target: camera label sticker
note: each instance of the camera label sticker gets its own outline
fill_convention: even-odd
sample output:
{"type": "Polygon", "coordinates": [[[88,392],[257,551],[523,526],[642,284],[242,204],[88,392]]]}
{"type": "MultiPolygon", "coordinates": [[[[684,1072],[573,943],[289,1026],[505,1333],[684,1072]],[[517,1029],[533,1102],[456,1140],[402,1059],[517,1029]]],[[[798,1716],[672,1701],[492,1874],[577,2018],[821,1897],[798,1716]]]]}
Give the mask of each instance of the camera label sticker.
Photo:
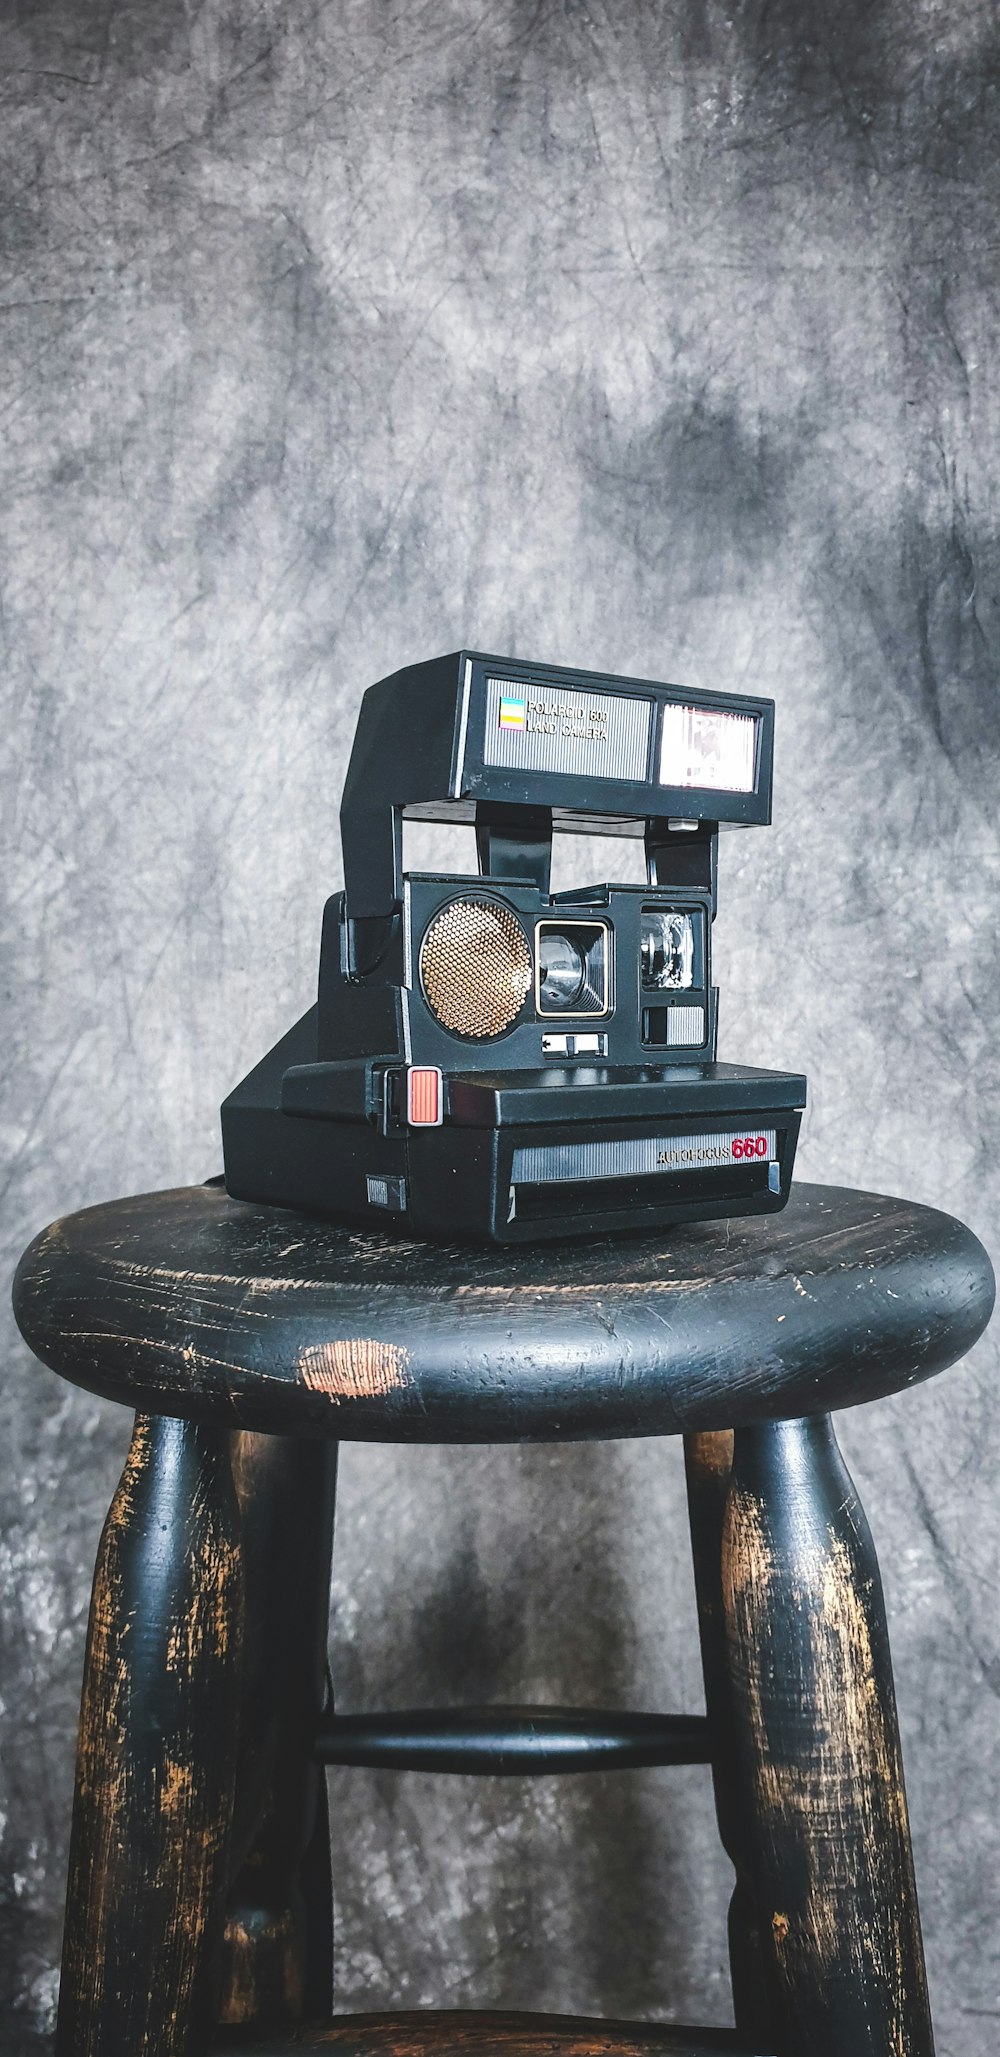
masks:
{"type": "Polygon", "coordinates": [[[769,1163],[778,1157],[775,1130],[743,1130],[733,1133],[642,1138],[521,1147],[514,1150],[512,1178],[515,1184],[553,1183],[561,1181],[649,1175],[714,1168],[737,1163],[769,1163]]]}
{"type": "Polygon", "coordinates": [[[487,681],[485,763],[496,767],[647,782],[653,702],[639,697],[551,687],[490,677],[487,681]]]}

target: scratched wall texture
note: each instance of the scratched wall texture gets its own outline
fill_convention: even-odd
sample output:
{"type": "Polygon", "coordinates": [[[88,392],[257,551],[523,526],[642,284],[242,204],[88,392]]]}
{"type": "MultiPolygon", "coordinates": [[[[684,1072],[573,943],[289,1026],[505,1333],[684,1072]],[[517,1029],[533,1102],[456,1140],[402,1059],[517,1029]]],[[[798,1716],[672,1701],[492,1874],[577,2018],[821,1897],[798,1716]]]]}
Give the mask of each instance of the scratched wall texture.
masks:
{"type": "MultiPolygon", "coordinates": [[[[217,1102],[311,996],[323,896],[340,881],[336,806],[361,689],[402,662],[460,644],[775,694],[779,712],[775,828],[725,843],[719,935],[724,1056],[803,1067],[812,1081],[800,1171],[943,1203],[998,1248],[998,807],[998,27],[986,0],[669,0],[440,0],[432,7],[344,0],[2,0],[4,430],[2,491],[5,1251],[59,1212],[125,1191],[200,1179],[218,1168],[217,1102]]],[[[348,1454],[345,1458],[332,1647],[342,1705],[468,1696],[697,1705],[699,1689],[677,1448],[348,1454]]],[[[501,2003],[726,2019],[725,1864],[717,1853],[703,1773],[518,1786],[336,1776],[340,2004],[501,2003]]],[[[988,2057],[997,2041],[998,1651],[995,1341],[933,1387],[843,1420],[843,1439],[882,1547],[941,2057],[988,2057]]],[[[3,1392],[3,2050],[43,2051],[54,2004],[73,1741],[91,1563],[127,1436],[125,1419],[34,1366],[10,1335],[3,1392]]]]}

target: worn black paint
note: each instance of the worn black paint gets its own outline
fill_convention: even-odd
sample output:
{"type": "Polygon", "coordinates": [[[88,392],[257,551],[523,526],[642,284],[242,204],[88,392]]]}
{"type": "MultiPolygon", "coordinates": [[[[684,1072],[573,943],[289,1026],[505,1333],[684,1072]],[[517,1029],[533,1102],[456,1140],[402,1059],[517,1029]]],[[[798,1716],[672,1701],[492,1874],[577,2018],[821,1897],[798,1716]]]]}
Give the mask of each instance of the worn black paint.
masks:
{"type": "Polygon", "coordinates": [[[330,1569],[337,1451],[335,1444],[239,1432],[230,1440],[240,1512],[245,1588],[245,1616],[233,1830],[230,1848],[226,1940],[221,1987],[221,2017],[248,2025],[274,2027],[327,2012],[331,2003],[333,1919],[326,1786],[314,1762],[313,1740],[326,1701],[330,1569]]]}
{"type": "Polygon", "coordinates": [[[723,1537],[723,1587],[739,1820],[744,1826],[747,1859],[781,2057],[808,2051],[816,2057],[934,2057],[882,1587],[870,1531],[829,1421],[821,1419],[737,1430],[723,1537]]]}
{"type": "Polygon", "coordinates": [[[735,2021],[742,2032],[776,2044],[775,2012],[768,1990],[765,1956],[761,1932],[761,1901],[751,1866],[747,1814],[742,1802],[743,1780],[739,1764],[730,1662],[727,1644],[722,1577],[722,1552],[726,1505],[731,1479],[732,1433],[719,1431],[685,1436],[685,1458],[690,1526],[706,1708],[712,1741],[711,1764],[719,1833],[736,1875],[728,1910],[728,1941],[735,2021]]]}
{"type": "Polygon", "coordinates": [[[649,1413],[623,1417],[634,1435],[712,1423],[722,1398],[717,1350],[735,1289],[748,1366],[760,1363],[764,1321],[781,1327],[771,1293],[794,1249],[796,1294],[823,1309],[823,1326],[767,1346],[786,1376],[778,1404],[791,1405],[807,1365],[815,1403],[851,1397],[848,1370],[861,1347],[885,1371],[902,1331],[934,1338],[926,1373],[951,1361],[990,1316],[993,1277],[981,1246],[951,1218],[866,1195],[802,1188],[794,1215],[738,1224],[752,1251],[679,1249],[673,1263],[634,1240],[609,1244],[584,1277],[543,1278],[538,1251],[499,1263],[453,1250],[446,1291],[440,1250],[422,1250],[418,1278],[398,1276],[398,1249],[372,1236],[327,1251],[292,1236],[265,1262],[275,1218],[206,1187],[137,1203],[124,1203],[58,1224],[36,1240],[19,1271],[16,1304],[25,1331],[65,1372],[89,1378],[110,1338],[117,1337],[122,1397],[146,1401],[149,1360],[189,1372],[170,1397],[192,1419],[140,1416],[97,1570],[81,1726],[59,2057],[189,2057],[204,2046],[210,2022],[295,2026],[329,1974],[329,1875],[314,1854],[324,1822],[313,1761],[443,1770],[582,1769],[597,1751],[613,1766],[712,1761],[721,1831],[738,1873],[730,1929],[739,2027],[795,2057],[804,2042],[825,2057],[881,2057],[887,2045],[934,2057],[887,1641],[874,1547],[825,1415],[791,1421],[738,1391],[731,1471],[727,1438],[688,1435],[689,1480],[708,1720],[490,1709],[317,1720],[323,1701],[335,1435],[394,1436],[403,1374],[422,1402],[421,1441],[462,1440],[489,1404],[499,1347],[481,1310],[499,1292],[513,1366],[502,1417],[508,1434],[606,1436],[600,1403],[621,1391],[620,1338],[604,1313],[601,1348],[582,1358],[573,1311],[608,1308],[609,1281],[672,1340],[648,1338],[649,1413]],[[289,1423],[319,1435],[310,1404],[334,1400],[317,1444],[222,1433],[247,1378],[275,1382],[289,1423]],[[238,1216],[259,1245],[242,1273],[211,1268],[205,1234],[238,1216]],[[312,1286],[325,1313],[325,1334],[289,1340],[279,1296],[296,1306],[312,1286]],[[368,1298],[366,1333],[343,1334],[352,1289],[368,1298]],[[881,1283],[881,1335],[870,1295],[859,1298],[859,1240],[869,1289],[881,1283]],[[234,1328],[254,1342],[219,1381],[234,1328]],[[393,1305],[409,1325],[410,1349],[385,1337],[393,1305]],[[454,1369],[449,1387],[435,1387],[432,1337],[454,1369]],[[478,1363],[470,1369],[459,1338],[475,1313],[478,1363]],[[361,1397],[368,1412],[340,1431],[341,1404],[361,1397]],[[178,1337],[193,1314],[214,1348],[178,1337]],[[177,1265],[177,1219],[186,1220],[185,1265],[177,1265]],[[671,1319],[661,1320],[656,1297],[672,1286],[671,1319]],[[232,1879],[221,1984],[225,1884],[232,1879]],[[271,1288],[264,1320],[252,1297],[271,1288]],[[85,1303],[89,1326],[66,1315],[85,1303]]]}
{"type": "Polygon", "coordinates": [[[489,1709],[419,1710],[327,1717],[317,1735],[317,1754],[323,1763],[434,1772],[481,1773],[509,1776],[639,1768],[645,1766],[710,1762],[709,1727],[704,1717],[602,1712],[567,1709],[494,1707],[489,1709]]]}
{"type": "Polygon", "coordinates": [[[123,1478],[108,1515],[95,1574],[80,1723],[56,2057],[196,2057],[217,2016],[235,1774],[243,1611],[240,1525],[226,1435],[205,1425],[139,1416],[123,1478]]]}
{"type": "Polygon", "coordinates": [[[966,1228],[935,1210],[841,1189],[799,1186],[782,1215],[730,1222],[723,1236],[709,1223],[657,1237],[610,1238],[487,1257],[465,1248],[400,1242],[237,1201],[214,1185],[110,1204],[54,1224],[25,1253],[15,1283],[16,1316],[33,1350],[62,1374],[111,1398],[259,1429],[377,1441],[490,1442],[669,1434],[849,1406],[930,1377],[970,1347],[990,1319],[995,1282],[986,1252],[966,1228]]]}
{"type": "Polygon", "coordinates": [[[325,2050],[343,2057],[765,2057],[766,2046],[718,2029],[708,2030],[674,2025],[532,2014],[438,2011],[432,2013],[366,2014],[343,2017],[330,2029],[306,2030],[292,2041],[220,2041],[217,2047],[229,2057],[294,2057],[298,2051],[325,2050]]]}

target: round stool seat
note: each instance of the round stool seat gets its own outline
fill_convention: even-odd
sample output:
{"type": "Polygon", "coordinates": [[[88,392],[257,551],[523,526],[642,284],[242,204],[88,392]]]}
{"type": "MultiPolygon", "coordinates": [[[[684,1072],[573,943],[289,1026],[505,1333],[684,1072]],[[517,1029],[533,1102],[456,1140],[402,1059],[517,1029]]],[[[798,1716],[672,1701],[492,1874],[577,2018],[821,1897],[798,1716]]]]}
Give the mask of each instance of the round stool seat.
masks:
{"type": "Polygon", "coordinates": [[[988,1322],[995,1290],[990,1261],[972,1232],[939,1210],[841,1188],[797,1185],[784,1212],[634,1236],[494,1250],[402,1240],[231,1198],[216,1182],[97,1206],[53,1224],[27,1249],[14,1282],[17,1320],[34,1353],[69,1380],[137,1409],[277,1432],[390,1442],[476,1442],[630,1437],[677,1433],[827,1412],[882,1396],[938,1373],[966,1352],[988,1322]]]}

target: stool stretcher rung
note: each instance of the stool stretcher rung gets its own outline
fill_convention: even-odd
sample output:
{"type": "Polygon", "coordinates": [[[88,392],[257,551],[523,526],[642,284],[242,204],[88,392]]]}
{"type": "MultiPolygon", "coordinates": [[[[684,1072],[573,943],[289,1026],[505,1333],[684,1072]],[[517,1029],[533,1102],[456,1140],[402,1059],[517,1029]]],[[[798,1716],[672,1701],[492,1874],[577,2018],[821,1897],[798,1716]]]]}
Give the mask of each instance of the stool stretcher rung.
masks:
{"type": "Polygon", "coordinates": [[[321,1723],[314,1753],[324,1764],[486,1775],[530,1775],[711,1762],[710,1729],[706,1717],[554,1708],[497,1706],[448,1710],[425,1709],[329,1716],[321,1723]]]}
{"type": "Polygon", "coordinates": [[[309,2051],[325,2051],[340,2057],[768,2057],[762,2047],[721,2028],[692,2028],[669,2024],[617,2021],[528,2013],[424,2010],[394,2014],[364,2014],[339,2017],[322,2027],[303,2028],[297,2036],[260,2040],[220,2039],[216,2050],[227,2057],[299,2057],[309,2051]]]}

